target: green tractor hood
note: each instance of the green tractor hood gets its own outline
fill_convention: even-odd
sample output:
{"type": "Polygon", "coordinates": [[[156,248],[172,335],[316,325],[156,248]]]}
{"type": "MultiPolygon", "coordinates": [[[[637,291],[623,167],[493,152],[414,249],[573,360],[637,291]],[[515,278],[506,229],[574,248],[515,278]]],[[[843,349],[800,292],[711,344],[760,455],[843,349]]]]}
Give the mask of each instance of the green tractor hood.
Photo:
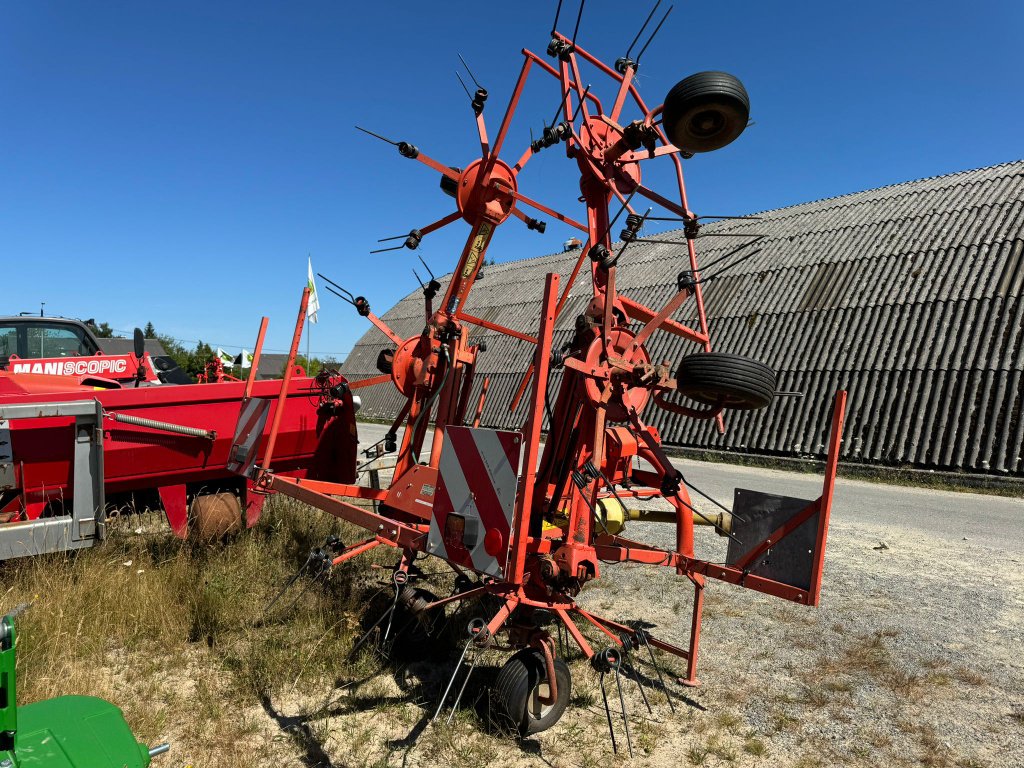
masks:
{"type": "Polygon", "coordinates": [[[100,698],[89,696],[64,696],[19,707],[16,703],[16,636],[13,619],[14,613],[5,616],[0,623],[0,768],[144,768],[150,764],[151,757],[167,751],[168,745],[161,745],[152,749],[137,741],[118,707],[100,698]]]}

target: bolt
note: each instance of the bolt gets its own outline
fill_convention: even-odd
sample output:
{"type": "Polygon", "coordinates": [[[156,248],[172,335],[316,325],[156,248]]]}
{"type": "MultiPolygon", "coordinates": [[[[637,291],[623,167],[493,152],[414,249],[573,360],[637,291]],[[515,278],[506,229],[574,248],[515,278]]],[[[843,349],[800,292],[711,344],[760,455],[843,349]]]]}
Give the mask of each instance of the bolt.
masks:
{"type": "Polygon", "coordinates": [[[378,526],[378,530],[381,531],[384,529],[383,523],[378,526]]]}

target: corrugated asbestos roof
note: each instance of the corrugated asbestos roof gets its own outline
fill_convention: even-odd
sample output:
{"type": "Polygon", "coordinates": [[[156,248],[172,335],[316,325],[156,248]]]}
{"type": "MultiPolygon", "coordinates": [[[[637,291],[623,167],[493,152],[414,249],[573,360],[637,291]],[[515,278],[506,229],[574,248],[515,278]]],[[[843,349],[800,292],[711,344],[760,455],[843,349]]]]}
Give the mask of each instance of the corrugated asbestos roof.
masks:
{"type": "MultiPolygon", "coordinates": [[[[112,338],[98,338],[100,346],[104,353],[116,355],[133,354],[134,350],[134,339],[112,338]]],[[[154,357],[163,356],[167,354],[161,342],[157,339],[145,339],[145,351],[154,357]]]]}
{"type": "Polygon", "coordinates": [[[281,378],[288,362],[289,355],[285,353],[263,353],[260,358],[257,373],[257,379],[272,379],[281,378]]]}
{"type": "MultiPolygon", "coordinates": [[[[727,433],[720,436],[710,423],[679,417],[649,405],[643,415],[669,444],[798,456],[823,456],[832,394],[841,387],[850,391],[843,455],[848,460],[1024,474],[1022,405],[1024,350],[1024,160],[996,166],[900,184],[762,213],[763,221],[725,221],[705,226],[702,234],[749,231],[767,234],[761,253],[706,286],[704,295],[714,349],[758,358],[778,370],[780,390],[804,392],[804,398],[780,398],[761,412],[727,415],[727,433]]],[[[475,285],[467,309],[471,314],[535,335],[544,274],[556,270],[566,279],[579,251],[487,266],[484,280],[475,285]]],[[[492,378],[483,421],[488,426],[517,427],[524,421],[525,403],[513,414],[507,408],[532,355],[532,345],[470,326],[473,338],[487,338],[488,350],[480,356],[476,391],[486,374],[492,378]]],[[[677,273],[685,267],[685,246],[635,244],[625,253],[616,277],[619,290],[657,310],[674,294],[677,273]]],[[[391,344],[372,327],[357,343],[341,370],[353,380],[378,375],[375,364],[379,351],[391,344]]],[[[402,338],[420,333],[424,323],[422,294],[417,289],[383,316],[402,338]]],[[[362,390],[363,414],[392,418],[403,402],[393,386],[382,385],[362,390]]],[[[556,327],[555,347],[569,339],[575,318],[590,299],[590,282],[585,271],[556,327]]],[[[691,343],[659,332],[649,345],[653,361],[676,360],[697,350],[691,343]]],[[[737,237],[698,239],[698,258],[704,265],[738,245],[737,237]]],[[[696,327],[695,304],[690,300],[676,317],[696,327]]],[[[680,230],[659,237],[684,241],[680,230]]]]}

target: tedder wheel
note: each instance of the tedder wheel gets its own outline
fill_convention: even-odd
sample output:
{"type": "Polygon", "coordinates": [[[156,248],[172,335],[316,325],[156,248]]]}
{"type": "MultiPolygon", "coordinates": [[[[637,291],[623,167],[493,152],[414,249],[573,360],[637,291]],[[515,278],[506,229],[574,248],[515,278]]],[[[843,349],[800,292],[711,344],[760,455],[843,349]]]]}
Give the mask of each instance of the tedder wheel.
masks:
{"type": "Polygon", "coordinates": [[[197,539],[208,542],[218,541],[242,530],[242,508],[238,496],[229,492],[215,492],[196,496],[191,505],[192,526],[191,530],[197,539]]]}
{"type": "Polygon", "coordinates": [[[738,410],[754,410],[766,407],[772,400],[776,391],[776,374],[771,368],[757,360],[733,354],[708,352],[689,355],[682,359],[676,374],[677,390],[683,395],[703,404],[738,410]]]}
{"type": "Polygon", "coordinates": [[[549,693],[544,657],[541,652],[527,647],[513,655],[500,670],[494,689],[498,704],[516,725],[521,735],[537,733],[552,727],[560,718],[566,709],[571,693],[571,676],[569,668],[561,658],[554,658],[557,692],[557,699],[553,704],[545,705],[539,700],[549,693]]]}
{"type": "Polygon", "coordinates": [[[691,75],[675,85],[664,99],[663,126],[670,141],[682,150],[692,153],[713,151],[729,144],[743,132],[749,121],[749,97],[742,83],[734,76],[725,72],[709,71],[691,75]]]}
{"type": "Polygon", "coordinates": [[[417,658],[429,653],[436,640],[432,631],[437,609],[427,611],[425,606],[438,600],[438,596],[427,589],[406,586],[399,597],[394,620],[394,631],[402,636],[395,635],[397,656],[410,656],[417,658]]]}
{"type": "Polygon", "coordinates": [[[438,643],[435,621],[443,612],[442,608],[427,610],[425,606],[438,600],[437,596],[428,590],[405,585],[400,593],[398,599],[394,604],[394,613],[389,618],[385,614],[392,604],[393,597],[382,592],[372,598],[361,618],[361,626],[367,634],[377,631],[369,639],[383,651],[386,658],[401,662],[421,661],[436,654],[438,643]],[[383,644],[385,632],[388,632],[387,641],[383,644]]]}

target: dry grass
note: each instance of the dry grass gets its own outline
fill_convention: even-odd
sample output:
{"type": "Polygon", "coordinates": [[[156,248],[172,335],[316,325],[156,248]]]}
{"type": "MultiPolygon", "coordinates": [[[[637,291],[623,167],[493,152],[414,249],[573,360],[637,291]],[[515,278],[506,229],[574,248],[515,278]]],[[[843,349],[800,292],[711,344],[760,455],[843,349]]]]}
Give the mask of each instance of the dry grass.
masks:
{"type": "Polygon", "coordinates": [[[767,752],[767,748],[763,740],[755,737],[749,737],[744,743],[743,748],[746,753],[756,757],[764,756],[767,752]]]}
{"type": "MultiPolygon", "coordinates": [[[[333,577],[313,583],[304,578],[264,617],[265,606],[314,547],[332,533],[351,543],[363,537],[324,515],[281,499],[274,499],[257,529],[220,548],[181,543],[163,529],[137,535],[138,520],[124,521],[102,547],[75,555],[0,563],[7,589],[0,611],[34,598],[37,604],[18,619],[20,701],[72,693],[98,694],[121,706],[137,735],[150,744],[170,739],[173,753],[160,764],[235,767],[257,765],[434,766],[458,764],[601,766],[625,764],[625,741],[613,680],[607,680],[620,754],[612,755],[598,678],[577,653],[568,655],[574,680],[571,705],[555,730],[521,741],[493,721],[487,705],[485,667],[494,671],[506,655],[488,651],[452,724],[426,725],[461,647],[468,615],[452,616],[440,656],[386,664],[370,650],[347,659],[355,636],[361,635],[367,604],[390,603],[388,572],[375,569],[373,555],[341,566],[333,577]]],[[[930,702],[945,707],[994,684],[969,661],[927,645],[928,657],[907,652],[906,635],[879,622],[854,624],[847,617],[809,628],[807,609],[772,605],[778,640],[746,658],[730,645],[707,646],[719,665],[741,658],[703,692],[672,686],[678,712],[670,716],[660,691],[646,690],[657,712],[648,720],[635,681],[623,679],[638,764],[754,766],[775,762],[789,766],[892,764],[979,768],[999,761],[949,749],[921,711],[930,702]],[[861,732],[854,747],[838,745],[820,735],[824,728],[861,732]],[[777,660],[766,696],[761,659],[777,660]],[[865,696],[880,715],[858,726],[865,696]],[[701,706],[680,706],[682,695],[693,696],[701,706]]],[[[708,603],[718,624],[740,623],[751,609],[750,600],[722,591],[708,603]]],[[[670,681],[687,673],[681,661],[659,656],[660,667],[670,681]]],[[[1004,728],[1021,729],[1021,712],[1015,703],[1001,721],[1004,728]]],[[[394,550],[376,550],[376,564],[393,564],[394,550]]],[[[621,601],[613,589],[601,588],[596,601],[621,601]]],[[[665,607],[689,620],[689,603],[665,607]]],[[[729,639],[720,628],[707,636],[729,639]]]]}
{"type": "MultiPolygon", "coordinates": [[[[36,604],[19,618],[19,702],[70,694],[100,695],[120,706],[137,737],[149,744],[170,740],[173,752],[164,764],[238,768],[256,765],[329,765],[341,754],[345,766],[490,764],[510,750],[526,755],[540,747],[532,740],[516,749],[517,739],[497,721],[473,689],[487,685],[482,668],[451,725],[426,726],[450,672],[452,649],[460,649],[467,616],[452,615],[444,632],[459,639],[442,645],[442,655],[432,660],[384,662],[372,649],[348,657],[374,606],[390,604],[389,572],[375,567],[394,563],[395,552],[385,547],[340,566],[329,579],[300,578],[265,616],[266,606],[302,563],[307,553],[333,534],[350,543],[363,537],[333,519],[285,499],[275,498],[266,508],[259,527],[223,546],[205,546],[177,540],[163,527],[138,518],[117,521],[105,546],[75,554],[0,563],[7,589],[0,612],[30,599],[36,604]]],[[[575,658],[574,706],[560,724],[567,738],[551,749],[565,764],[606,765],[611,756],[600,694],[584,659],[575,658]]],[[[659,725],[637,725],[633,737],[639,753],[650,753],[663,737],[659,725]]],[[[488,651],[480,665],[494,671],[506,654],[488,651]]],[[[450,580],[434,588],[449,590],[450,580]]]]}
{"type": "MultiPolygon", "coordinates": [[[[23,703],[66,694],[102,695],[120,706],[139,738],[149,743],[171,739],[176,758],[198,765],[247,766],[289,754],[289,738],[267,731],[269,720],[261,702],[301,687],[332,687],[336,676],[349,668],[345,660],[358,622],[354,612],[366,590],[366,578],[333,579],[310,587],[290,612],[287,595],[266,618],[262,610],[312,547],[339,530],[337,524],[277,499],[257,529],[221,548],[179,542],[166,532],[135,534],[136,519],[121,520],[103,547],[72,554],[6,562],[0,565],[7,588],[2,605],[4,611],[23,601],[33,601],[33,607],[18,618],[19,701],[23,703]]],[[[344,566],[359,576],[365,576],[366,562],[344,566]]]]}

